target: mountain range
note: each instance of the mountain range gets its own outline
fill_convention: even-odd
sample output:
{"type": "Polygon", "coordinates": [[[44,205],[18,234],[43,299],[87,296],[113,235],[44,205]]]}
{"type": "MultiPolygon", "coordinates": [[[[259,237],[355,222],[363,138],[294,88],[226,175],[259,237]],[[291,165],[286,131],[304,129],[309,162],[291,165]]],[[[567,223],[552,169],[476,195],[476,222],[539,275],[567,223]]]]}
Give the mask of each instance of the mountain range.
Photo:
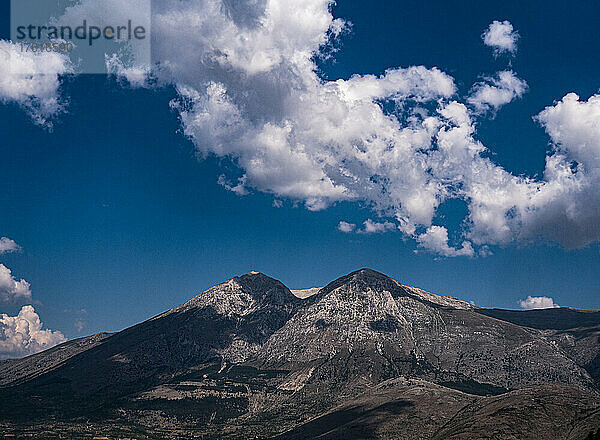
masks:
{"type": "Polygon", "coordinates": [[[277,280],[255,271],[214,286],[178,307],[118,333],[102,333],[66,342],[49,350],[21,359],[0,362],[0,430],[9,438],[191,439],[548,439],[583,440],[600,429],[600,312],[563,308],[523,311],[480,308],[453,297],[437,295],[406,285],[371,269],[361,269],[319,288],[293,292],[277,280]]]}

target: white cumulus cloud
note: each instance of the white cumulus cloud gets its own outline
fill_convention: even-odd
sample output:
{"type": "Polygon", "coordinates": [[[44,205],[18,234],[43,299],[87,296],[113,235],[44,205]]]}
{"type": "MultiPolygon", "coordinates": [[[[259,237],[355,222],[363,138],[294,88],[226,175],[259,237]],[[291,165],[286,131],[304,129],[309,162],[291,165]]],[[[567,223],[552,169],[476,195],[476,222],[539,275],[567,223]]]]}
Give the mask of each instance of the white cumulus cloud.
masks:
{"type": "Polygon", "coordinates": [[[1,237],[0,240],[0,254],[10,253],[15,252],[19,252],[21,251],[21,247],[13,240],[7,237],[1,237]]]}
{"type": "Polygon", "coordinates": [[[19,45],[6,41],[0,40],[0,101],[5,103],[14,102],[25,108],[37,124],[51,126],[51,119],[63,110],[64,105],[60,98],[59,89],[61,75],[67,74],[73,71],[71,63],[66,55],[55,52],[30,52],[22,51],[19,45]]]}
{"type": "Polygon", "coordinates": [[[433,225],[427,229],[425,233],[418,235],[417,240],[420,247],[424,249],[438,254],[444,256],[451,257],[466,256],[470,257],[474,255],[474,250],[471,243],[467,241],[463,241],[461,248],[451,247],[448,242],[449,241],[448,232],[445,227],[433,225]]]}
{"type": "Polygon", "coordinates": [[[12,303],[27,302],[31,300],[31,295],[30,284],[26,281],[24,279],[18,280],[12,275],[11,270],[2,264],[0,264],[0,303],[12,303]]]}
{"type": "Polygon", "coordinates": [[[581,101],[576,94],[570,93],[554,105],[548,107],[538,115],[537,120],[545,129],[553,142],[553,151],[546,158],[546,165],[542,181],[521,182],[516,187],[512,202],[505,201],[503,217],[512,219],[506,222],[520,240],[528,240],[540,238],[557,242],[568,248],[579,248],[600,240],[600,194],[597,190],[600,186],[600,95],[594,95],[586,101],[581,101]]]}
{"type": "Polygon", "coordinates": [[[557,304],[555,304],[553,298],[543,296],[537,297],[528,296],[527,298],[522,300],[518,301],[519,306],[523,309],[528,310],[538,309],[557,308],[561,307],[557,304]]]}
{"type": "Polygon", "coordinates": [[[492,47],[496,55],[507,52],[512,54],[516,52],[517,48],[517,41],[519,37],[518,33],[513,29],[513,25],[508,21],[498,21],[496,20],[491,23],[482,36],[485,45],[492,47]]]}
{"type": "Polygon", "coordinates": [[[340,221],[338,225],[338,229],[342,232],[347,233],[353,232],[355,230],[356,226],[355,224],[349,223],[344,221],[340,221]]]}
{"type": "Polygon", "coordinates": [[[381,233],[397,229],[394,223],[388,221],[380,222],[376,222],[370,219],[365,220],[363,223],[363,228],[357,231],[357,232],[366,234],[381,233]]]}
{"type": "MultiPolygon", "coordinates": [[[[488,150],[477,137],[477,119],[524,95],[528,85],[511,71],[503,71],[474,85],[468,97],[459,97],[453,77],[438,69],[419,66],[390,68],[381,75],[362,74],[332,81],[319,77],[315,59],[329,49],[346,25],[331,15],[331,0],[244,0],[236,1],[200,0],[185,2],[165,0],[153,2],[153,55],[156,66],[129,66],[127,72],[118,58],[108,60],[121,82],[144,87],[174,85],[178,95],[170,105],[179,115],[184,134],[193,141],[199,159],[212,155],[228,160],[239,169],[231,176],[221,176],[218,183],[241,196],[254,190],[271,194],[278,200],[288,199],[303,203],[309,210],[320,210],[343,200],[367,205],[381,221],[367,220],[362,227],[338,224],[340,231],[377,232],[396,229],[416,240],[420,248],[448,256],[489,255],[489,246],[536,240],[555,241],[566,247],[579,247],[600,240],[600,166],[600,99],[596,95],[585,101],[570,93],[536,117],[552,141],[543,176],[535,179],[512,174],[492,161],[488,150]],[[447,227],[435,224],[439,205],[452,198],[465,201],[468,211],[456,243],[449,243],[447,227]]],[[[518,36],[509,22],[493,22],[482,37],[498,53],[515,53],[518,36]]],[[[100,11],[106,20],[135,16],[136,7],[114,0],[100,11]]],[[[99,13],[97,1],[83,0],[68,12],[73,17],[99,13]]],[[[49,96],[56,96],[58,74],[51,85],[49,96]]]]}
{"type": "Polygon", "coordinates": [[[473,87],[471,96],[468,97],[467,102],[475,107],[476,111],[496,110],[515,99],[523,96],[528,87],[526,82],[520,79],[511,71],[501,71],[496,78],[485,78],[484,81],[476,83],[473,87]]]}
{"type": "Polygon", "coordinates": [[[61,332],[44,329],[39,317],[32,306],[28,305],[22,307],[17,316],[10,316],[6,314],[0,314],[0,359],[15,358],[21,357],[33,354],[52,347],[66,341],[65,337],[61,332]]]}

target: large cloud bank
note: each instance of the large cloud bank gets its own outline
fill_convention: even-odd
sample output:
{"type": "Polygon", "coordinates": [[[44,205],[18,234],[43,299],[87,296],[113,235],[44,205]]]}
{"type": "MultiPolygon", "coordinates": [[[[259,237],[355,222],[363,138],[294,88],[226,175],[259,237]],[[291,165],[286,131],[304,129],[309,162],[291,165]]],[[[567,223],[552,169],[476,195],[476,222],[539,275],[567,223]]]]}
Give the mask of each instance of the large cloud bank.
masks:
{"type": "MultiPolygon", "coordinates": [[[[0,359],[15,358],[37,353],[67,340],[61,332],[44,329],[39,317],[31,304],[22,307],[17,316],[10,316],[6,314],[0,314],[0,359]]],[[[0,304],[23,304],[31,301],[32,295],[29,283],[25,280],[15,278],[10,269],[0,263],[0,304]]],[[[21,247],[13,240],[3,236],[0,240],[0,254],[21,251],[21,247]]]]}
{"type": "MultiPolygon", "coordinates": [[[[487,245],[544,240],[556,241],[567,247],[580,247],[600,239],[600,197],[595,189],[600,183],[600,96],[583,101],[571,93],[537,117],[554,144],[547,157],[543,179],[535,180],[513,175],[491,161],[476,136],[476,119],[524,95],[528,85],[509,69],[484,78],[465,98],[458,97],[453,78],[439,69],[420,66],[391,68],[382,75],[356,75],[346,80],[326,81],[317,76],[315,58],[334,55],[331,48],[343,33],[347,23],[330,15],[331,0],[284,0],[197,1],[162,0],[153,3],[153,66],[129,66],[114,57],[108,60],[111,71],[133,86],[175,85],[179,96],[171,104],[180,116],[184,133],[192,140],[200,158],[209,155],[229,158],[239,167],[239,175],[221,176],[219,183],[241,195],[256,190],[303,202],[308,209],[321,210],[338,201],[356,201],[368,204],[380,219],[367,221],[362,229],[345,222],[338,227],[343,232],[381,232],[396,228],[415,239],[421,248],[447,256],[468,256],[487,252],[487,245]],[[437,207],[447,199],[464,199],[469,212],[457,240],[452,245],[446,226],[435,223],[437,207]]],[[[518,36],[509,22],[494,22],[483,35],[484,41],[498,52],[514,53],[518,36]]],[[[122,2],[111,2],[105,13],[117,17],[135,13],[122,2]]],[[[78,14],[96,13],[97,0],[81,0],[78,14]]]]}
{"type": "Polygon", "coordinates": [[[52,347],[67,340],[61,332],[44,329],[39,317],[32,306],[28,305],[22,307],[18,315],[13,317],[6,314],[0,314],[0,359],[23,357],[52,347]]]}

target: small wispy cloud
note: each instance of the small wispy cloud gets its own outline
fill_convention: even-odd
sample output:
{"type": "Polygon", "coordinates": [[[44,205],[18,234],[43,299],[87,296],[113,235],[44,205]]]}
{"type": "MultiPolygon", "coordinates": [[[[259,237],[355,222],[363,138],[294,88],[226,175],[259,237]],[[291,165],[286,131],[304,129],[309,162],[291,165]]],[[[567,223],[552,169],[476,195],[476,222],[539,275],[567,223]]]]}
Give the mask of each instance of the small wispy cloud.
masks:
{"type": "Polygon", "coordinates": [[[13,240],[7,237],[4,237],[0,238],[0,254],[3,254],[15,252],[19,252],[22,250],[20,246],[13,240]]]}
{"type": "Polygon", "coordinates": [[[340,221],[338,225],[338,230],[345,233],[370,234],[378,234],[398,229],[394,223],[387,221],[382,222],[378,222],[368,219],[363,222],[363,226],[358,229],[356,224],[351,223],[343,221],[340,221]]]}
{"type": "Polygon", "coordinates": [[[338,225],[338,230],[345,233],[350,233],[354,231],[357,225],[343,221],[340,221],[338,225]]]}
{"type": "Polygon", "coordinates": [[[84,320],[80,318],[79,318],[74,322],[74,326],[79,333],[82,331],[86,324],[84,320]]]}
{"type": "Polygon", "coordinates": [[[359,233],[368,234],[372,234],[383,233],[389,231],[395,230],[396,226],[391,222],[387,221],[383,222],[376,222],[370,219],[363,222],[363,228],[357,231],[359,233]]]}
{"type": "Polygon", "coordinates": [[[475,107],[477,112],[483,112],[489,110],[494,111],[516,99],[521,98],[528,88],[527,83],[519,78],[512,71],[508,70],[499,72],[496,78],[487,77],[482,81],[475,84],[472,89],[471,96],[468,97],[467,102],[475,107]]]}

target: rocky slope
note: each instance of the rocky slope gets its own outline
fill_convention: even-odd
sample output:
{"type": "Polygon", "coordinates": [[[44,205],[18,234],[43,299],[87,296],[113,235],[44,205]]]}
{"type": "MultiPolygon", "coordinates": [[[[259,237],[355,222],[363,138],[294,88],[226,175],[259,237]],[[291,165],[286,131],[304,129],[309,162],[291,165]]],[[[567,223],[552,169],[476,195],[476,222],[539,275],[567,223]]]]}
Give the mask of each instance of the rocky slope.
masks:
{"type": "MultiPolygon", "coordinates": [[[[0,430],[47,439],[49,435],[86,438],[92,428],[115,437],[152,438],[292,438],[398,439],[403,438],[583,438],[600,423],[600,399],[597,386],[599,342],[596,327],[541,328],[540,319],[477,308],[456,298],[439,296],[404,285],[378,272],[363,268],[318,289],[292,292],[279,281],[255,272],[232,279],[210,289],[178,307],[117,334],[92,337],[89,343],[74,341],[23,360],[7,362],[0,375],[0,430]],[[524,410],[533,411],[535,421],[523,422],[524,410]]],[[[562,321],[577,324],[577,318],[571,314],[562,321]]],[[[587,314],[581,322],[587,326],[594,319],[587,314]]]]}
{"type": "Polygon", "coordinates": [[[569,308],[553,308],[540,310],[518,311],[494,309],[477,309],[477,312],[523,326],[538,329],[547,340],[559,347],[572,359],[589,373],[595,383],[595,388],[600,388],[600,311],[581,310],[569,308]]]}

